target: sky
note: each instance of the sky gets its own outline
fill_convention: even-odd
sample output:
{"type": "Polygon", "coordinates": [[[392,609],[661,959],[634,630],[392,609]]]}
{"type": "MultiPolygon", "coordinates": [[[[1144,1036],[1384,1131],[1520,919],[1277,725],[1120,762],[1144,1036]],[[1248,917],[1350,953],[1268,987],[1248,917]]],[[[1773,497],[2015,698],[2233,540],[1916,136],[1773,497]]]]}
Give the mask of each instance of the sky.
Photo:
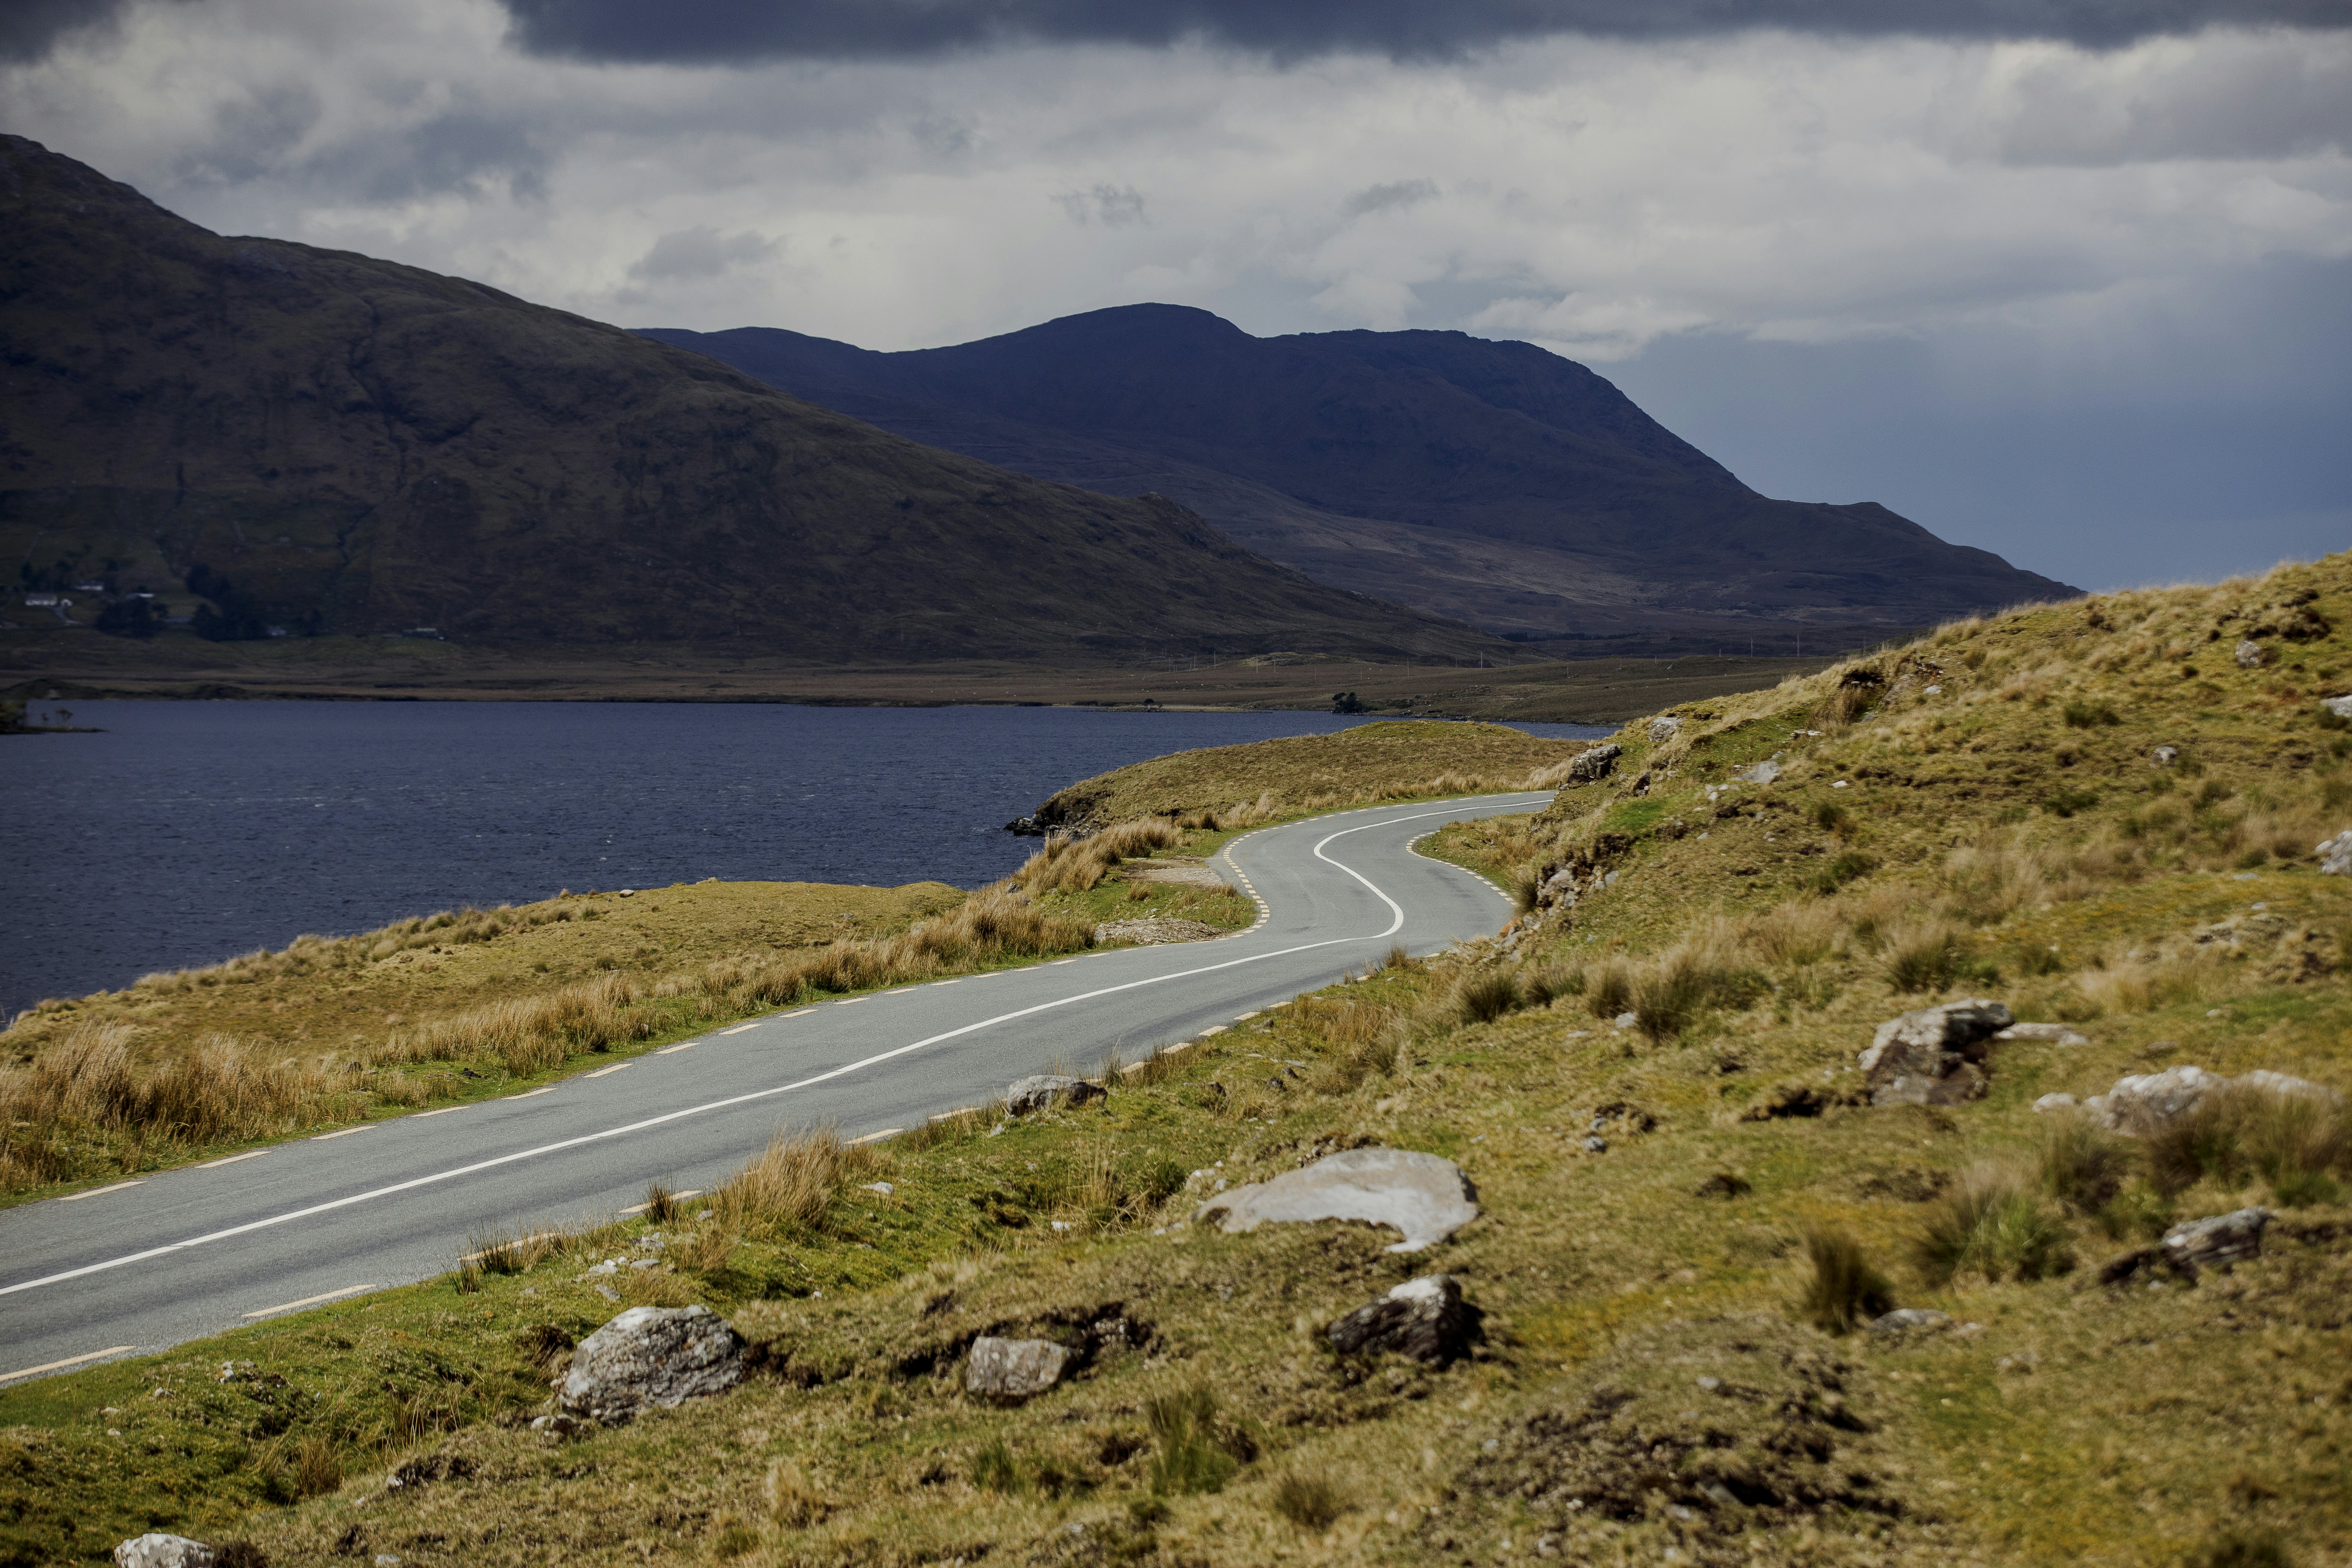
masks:
{"type": "Polygon", "coordinates": [[[2352,0],[11,0],[0,12],[0,126],[93,164],[205,226],[383,255],[625,326],[781,326],[887,350],[961,342],[1094,308],[1151,300],[1202,306],[1258,334],[1408,326],[1528,340],[1591,365],[1758,489],[1799,500],[1879,500],[1948,538],[2088,589],[2220,577],[2352,545],[2352,0]]]}

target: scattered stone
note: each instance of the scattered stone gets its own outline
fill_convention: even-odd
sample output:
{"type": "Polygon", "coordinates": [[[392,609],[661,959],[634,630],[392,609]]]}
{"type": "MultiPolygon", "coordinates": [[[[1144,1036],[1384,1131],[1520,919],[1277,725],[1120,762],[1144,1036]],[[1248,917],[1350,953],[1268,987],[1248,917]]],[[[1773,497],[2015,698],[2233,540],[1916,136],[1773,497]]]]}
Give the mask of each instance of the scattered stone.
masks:
{"type": "Polygon", "coordinates": [[[2323,700],[2323,707],[2335,717],[2352,720],[2352,695],[2345,695],[2323,700]]]}
{"type": "Polygon", "coordinates": [[[1018,1403],[1051,1388],[1059,1382],[1069,1361],[1070,1351],[1059,1343],[1045,1340],[1013,1340],[983,1335],[973,1342],[967,1360],[965,1382],[968,1392],[992,1399],[1018,1403]]]}
{"type": "Polygon", "coordinates": [[[2156,747],[2150,755],[2157,765],[2168,767],[2176,762],[2180,753],[2180,748],[2168,744],[2156,747]]]}
{"type": "Polygon", "coordinates": [[[2315,848],[2321,873],[2338,875],[2352,874],[2352,828],[2347,828],[2333,837],[2320,842],[2315,848]]]}
{"type": "Polygon", "coordinates": [[[1613,770],[1616,761],[1622,752],[1622,745],[1612,742],[1586,750],[1571,761],[1569,771],[1570,779],[1577,783],[1594,782],[1605,777],[1613,770]]]}
{"type": "Polygon", "coordinates": [[[1331,1324],[1327,1333],[1329,1342],[1343,1354],[1372,1355],[1391,1352],[1431,1365],[1446,1365],[1466,1355],[1478,1330],[1480,1312],[1464,1300],[1460,1281],[1451,1275],[1420,1276],[1390,1289],[1382,1300],[1356,1310],[1331,1324]]]}
{"type": "Polygon", "coordinates": [[[2015,1022],[2008,1007],[1997,1002],[1973,998],[1910,1012],[1878,1026],[1872,1046],[1858,1057],[1871,1104],[1956,1105],[1983,1096],[1990,1081],[1982,1065],[1990,1056],[1992,1037],[2015,1022]]]}
{"type": "Polygon", "coordinates": [[[1872,1333],[1893,1334],[1914,1331],[1934,1331],[1948,1327],[1951,1321],[1948,1316],[1939,1311],[1925,1309],[1898,1309],[1885,1313],[1870,1321],[1867,1326],[1872,1333]]]}
{"type": "Polygon", "coordinates": [[[2106,1130],[2136,1137],[2145,1137],[2191,1113],[2206,1097],[2229,1086],[2282,1095],[2309,1095],[2337,1104],[2343,1099],[2336,1091],[2305,1079],[2259,1068],[2231,1080],[2193,1065],[2181,1065],[2153,1074],[2123,1077],[2105,1093],[2083,1100],[2083,1109],[2106,1130]]]}
{"type": "Polygon", "coordinates": [[[571,1436],[583,1429],[586,1424],[572,1416],[561,1412],[534,1417],[528,1426],[530,1430],[559,1438],[571,1436]]]}
{"type": "Polygon", "coordinates": [[[2259,1257],[2263,1230],[2273,1216],[2268,1208],[2254,1206],[2199,1221],[2173,1226],[2166,1232],[2161,1241],[2166,1258],[2175,1268],[2192,1275],[2200,1267],[2216,1266],[2259,1257]]]}
{"type": "Polygon", "coordinates": [[[2260,644],[2249,639],[2241,641],[2236,647],[2233,657],[2236,663],[2241,668],[2255,668],[2264,664],[2268,657],[2267,650],[2260,644]]]}
{"type": "Polygon", "coordinates": [[[2052,1042],[2063,1047],[2070,1047],[2091,1044],[2089,1037],[2062,1024],[2053,1023],[2016,1023],[1998,1031],[1990,1037],[1995,1042],[2034,1041],[2052,1042]]]}
{"type": "Polygon", "coordinates": [[[1412,1253],[1445,1238],[1478,1215],[1475,1189],[1454,1163],[1429,1153],[1369,1147],[1338,1152],[1262,1184],[1247,1184],[1211,1198],[1194,1215],[1197,1222],[1221,1217],[1221,1228],[1230,1234],[1248,1233],[1265,1222],[1300,1223],[1329,1219],[1358,1221],[1392,1227],[1404,1238],[1386,1250],[1412,1253]]]}
{"type": "Polygon", "coordinates": [[[1748,768],[1736,772],[1734,777],[1736,781],[1759,784],[1769,784],[1776,782],[1781,772],[1780,766],[1777,761],[1768,759],[1758,763],[1748,768]]]}
{"type": "Polygon", "coordinates": [[[1612,1020],[1612,1026],[1621,1030],[1630,1029],[1635,1026],[1638,1022],[1638,1015],[1629,1010],[1617,1016],[1612,1020]]]}
{"type": "Polygon", "coordinates": [[[895,1190],[893,1184],[887,1182],[879,1181],[864,1184],[860,1190],[870,1191],[885,1196],[892,1195],[895,1190]]]}
{"type": "Polygon", "coordinates": [[[1649,739],[1653,746],[1660,746],[1672,740],[1683,726],[1684,721],[1681,717],[1669,714],[1654,718],[1649,724],[1649,739]]]}
{"type": "Polygon", "coordinates": [[[2079,1108],[2080,1102],[2074,1095],[2063,1093],[2050,1093],[2038,1098],[2031,1107],[2035,1112],[2048,1114],[2079,1108]]]}
{"type": "Polygon", "coordinates": [[[218,1557],[213,1546],[194,1540],[161,1532],[150,1532],[121,1542],[112,1552],[117,1568],[214,1568],[218,1557]]]}
{"type": "Polygon", "coordinates": [[[688,1398],[714,1395],[734,1385],[742,1378],[744,1342],[729,1322],[701,1304],[681,1309],[638,1307],[622,1312],[579,1344],[559,1395],[565,1411],[609,1424],[626,1420],[648,1407],[674,1408],[688,1398]]]}
{"type": "Polygon", "coordinates": [[[1147,917],[1102,922],[1095,928],[1094,936],[1097,946],[1123,942],[1138,945],[1155,945],[1210,940],[1230,934],[1224,930],[1206,922],[1176,917],[1147,917]]]}
{"type": "Polygon", "coordinates": [[[1058,1100],[1075,1107],[1105,1098],[1106,1092],[1101,1087],[1074,1077],[1055,1074],[1037,1074],[1023,1078],[1010,1086],[1005,1096],[1008,1113],[1018,1115],[1051,1108],[1058,1100]]]}
{"type": "Polygon", "coordinates": [[[1606,1140],[1597,1135],[1588,1135],[1583,1142],[1583,1147],[1589,1152],[1597,1153],[1605,1152],[1609,1146],[1606,1140]]]}

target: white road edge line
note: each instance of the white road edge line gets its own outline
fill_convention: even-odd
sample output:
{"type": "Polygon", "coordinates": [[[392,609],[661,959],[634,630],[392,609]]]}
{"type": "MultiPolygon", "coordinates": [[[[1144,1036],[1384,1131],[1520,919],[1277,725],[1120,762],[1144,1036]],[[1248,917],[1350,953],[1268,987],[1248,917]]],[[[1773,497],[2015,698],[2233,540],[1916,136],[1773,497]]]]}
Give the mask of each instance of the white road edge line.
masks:
{"type": "Polygon", "coordinates": [[[61,1196],[58,1202],[72,1202],[83,1199],[119,1192],[142,1184],[142,1180],[131,1180],[103,1187],[61,1196]]]}
{"type": "Polygon", "coordinates": [[[89,1362],[133,1351],[137,1347],[131,1345],[121,1345],[0,1374],[0,1384],[59,1370],[89,1362]]]}
{"type": "Polygon", "coordinates": [[[622,1062],[582,1075],[583,1079],[596,1079],[624,1070],[635,1065],[634,1062],[622,1062]]]}
{"type": "Polygon", "coordinates": [[[248,1320],[270,1316],[379,1289],[375,1284],[361,1284],[265,1309],[242,1313],[242,1317],[248,1320]]]}
{"type": "Polygon", "coordinates": [[[266,1148],[207,1162],[191,1168],[200,1170],[212,1169],[259,1157],[271,1152],[266,1148]]]}
{"type": "MultiPolygon", "coordinates": [[[[1315,845],[1313,854],[1353,876],[1392,910],[1389,927],[1374,935],[1334,938],[1105,987],[983,1019],[790,1083],[716,1100],[599,1131],[498,1156],[79,1268],[0,1287],[0,1297],[102,1272],[531,1159],[626,1135],[688,1118],[798,1091],[947,1041],[1021,1018],[1110,994],[1184,979],[1329,946],[1383,940],[1402,928],[1403,910],[1366,878],[1324,854],[1325,847],[1338,837],[1401,822],[1448,815],[1462,800],[1444,809],[1391,818],[1331,834],[1315,845]]],[[[1491,805],[1512,796],[1462,797],[1491,805]]]]}

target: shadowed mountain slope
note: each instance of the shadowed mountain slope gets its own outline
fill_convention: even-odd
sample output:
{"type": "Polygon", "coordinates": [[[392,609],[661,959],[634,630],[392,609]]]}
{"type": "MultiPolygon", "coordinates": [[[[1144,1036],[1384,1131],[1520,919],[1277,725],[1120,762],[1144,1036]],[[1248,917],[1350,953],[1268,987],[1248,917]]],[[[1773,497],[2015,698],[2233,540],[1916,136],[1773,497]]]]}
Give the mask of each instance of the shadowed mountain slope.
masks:
{"type": "Polygon", "coordinates": [[[1093,311],[962,346],[885,354],[776,329],[646,334],[705,353],[800,395],[916,438],[1014,468],[1119,495],[1151,490],[1179,498],[1243,543],[1329,583],[1521,636],[1627,637],[1693,645],[1808,627],[1910,625],[2074,591],[1978,549],[1951,545],[1881,506],[1803,503],[1764,498],[1651,418],[1601,375],[1533,345],[1439,331],[1350,331],[1256,339],[1206,311],[1162,304],[1093,311]]]}
{"type": "Polygon", "coordinates": [[[1466,660],[1497,646],[1468,629],[1325,586],[1244,551],[1172,500],[1110,498],[929,448],[779,391],[710,359],[460,280],[341,251],[213,235],[37,142],[0,137],[0,542],[30,587],[89,577],[180,596],[193,569],[215,626],[370,634],[428,625],[461,641],[516,645],[648,641],[802,658],[1084,659],[1179,652],[1295,650],[1466,660]]]}

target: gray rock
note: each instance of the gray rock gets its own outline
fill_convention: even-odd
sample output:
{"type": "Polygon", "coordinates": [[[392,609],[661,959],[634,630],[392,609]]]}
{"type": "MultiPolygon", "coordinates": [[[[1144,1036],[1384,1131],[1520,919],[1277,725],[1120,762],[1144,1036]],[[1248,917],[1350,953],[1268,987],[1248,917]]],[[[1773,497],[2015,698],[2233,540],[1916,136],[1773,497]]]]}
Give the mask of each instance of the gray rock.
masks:
{"type": "Polygon", "coordinates": [[[1013,1340],[983,1335],[973,1342],[967,1359],[965,1383],[968,1392],[988,1398],[1018,1402],[1050,1389],[1060,1381],[1071,1355],[1064,1345],[1046,1340],[1013,1340]]]}
{"type": "Polygon", "coordinates": [[[2017,1023],[1998,1031],[1990,1037],[1996,1042],[2032,1041],[2049,1042],[2069,1047],[2090,1044],[2089,1037],[2075,1031],[2064,1025],[2053,1023],[2017,1023]]]}
{"type": "Polygon", "coordinates": [[[2179,747],[2168,744],[2156,747],[2151,753],[2152,759],[2158,766],[2170,766],[2179,756],[2179,747]]]}
{"type": "Polygon", "coordinates": [[[2234,659],[2239,667],[2244,668],[2259,668],[2266,662],[2268,657],[2267,650],[2260,644],[2249,639],[2240,641],[2234,651],[2234,659]]]}
{"type": "Polygon", "coordinates": [[[2201,1267],[2220,1265],[2259,1257],[2263,1234],[2273,1215],[2265,1208],[2257,1206],[2171,1227],[2161,1239],[2165,1257],[2174,1267],[2190,1272],[2201,1267]]]}
{"type": "Polygon", "coordinates": [[[1668,714],[1654,718],[1649,724],[1649,738],[1653,746],[1662,745],[1673,739],[1683,726],[1685,721],[1679,716],[1668,714]]]}
{"type": "Polygon", "coordinates": [[[2346,695],[2323,700],[2323,708],[2337,718],[2352,719],[2352,695],[2346,695]]]}
{"type": "Polygon", "coordinates": [[[117,1568],[212,1568],[217,1560],[215,1549],[206,1543],[168,1533],[150,1532],[121,1542],[112,1552],[117,1568]]]}
{"type": "Polygon", "coordinates": [[[1396,1228],[1404,1239],[1386,1249],[1397,1253],[1415,1252],[1445,1238],[1478,1215],[1475,1189],[1454,1163],[1425,1152],[1372,1148],[1341,1152],[1261,1184],[1247,1184],[1214,1196],[1196,1212],[1196,1221],[1217,1219],[1227,1234],[1249,1233],[1264,1223],[1301,1223],[1333,1219],[1362,1222],[1396,1228]]]}
{"type": "Polygon", "coordinates": [[[2333,837],[2320,842],[2315,848],[2321,873],[2337,875],[2352,874],[2352,828],[2347,828],[2333,837]]]}
{"type": "Polygon", "coordinates": [[[2106,1093],[2092,1096],[2083,1102],[2084,1110],[2105,1130],[2133,1136],[2147,1136],[2193,1110],[2205,1096],[2222,1087],[2228,1080],[2194,1065],[2183,1065],[2148,1075],[2131,1075],[2119,1079],[2106,1093]]]}
{"type": "Polygon", "coordinates": [[[559,1394],[566,1411],[608,1424],[625,1421],[646,1409],[676,1407],[687,1399],[718,1394],[742,1380],[744,1342],[730,1323],[701,1305],[679,1309],[636,1307],[622,1312],[578,1345],[559,1394]]]}
{"type": "Polygon", "coordinates": [[[2075,1096],[2063,1093],[2050,1093],[2038,1098],[2033,1103],[2032,1109],[2038,1113],[2050,1113],[2078,1109],[2080,1103],[2075,1096]]]}
{"type": "Polygon", "coordinates": [[[1101,1087],[1074,1077],[1055,1074],[1035,1074],[1015,1081],[1005,1093],[1008,1112],[1017,1115],[1051,1108],[1059,1100],[1076,1107],[1104,1098],[1106,1091],[1101,1087]]]}
{"type": "Polygon", "coordinates": [[[1871,1331],[1885,1334],[1899,1333],[1911,1331],[1928,1331],[1944,1329],[1949,1326],[1951,1320],[1940,1311],[1924,1309],[1897,1309],[1871,1320],[1867,1326],[1871,1331]]]}
{"type": "Polygon", "coordinates": [[[1776,782],[1781,772],[1780,764],[1776,761],[1768,758],[1733,774],[1736,781],[1761,784],[1769,784],[1776,782]]]}
{"type": "Polygon", "coordinates": [[[1459,1279],[1444,1274],[1417,1278],[1391,1289],[1382,1300],[1359,1309],[1332,1323],[1327,1332],[1328,1341],[1341,1353],[1370,1355],[1392,1352],[1430,1364],[1445,1365],[1465,1355],[1477,1331],[1479,1313],[1465,1302],[1459,1279]]]}
{"type": "Polygon", "coordinates": [[[1569,771],[1570,779],[1579,783],[1593,782],[1605,777],[1613,770],[1616,761],[1622,752],[1622,745],[1612,742],[1586,750],[1571,761],[1569,771]]]}
{"type": "Polygon", "coordinates": [[[1993,1036],[2012,1025],[2013,1017],[2005,1005],[1983,999],[1969,999],[1906,1013],[1878,1026],[1872,1045],[1858,1057],[1870,1102],[1880,1106],[1899,1104],[1951,1105],[1979,1098],[1989,1081],[1981,1065],[1989,1056],[1993,1036]]]}

